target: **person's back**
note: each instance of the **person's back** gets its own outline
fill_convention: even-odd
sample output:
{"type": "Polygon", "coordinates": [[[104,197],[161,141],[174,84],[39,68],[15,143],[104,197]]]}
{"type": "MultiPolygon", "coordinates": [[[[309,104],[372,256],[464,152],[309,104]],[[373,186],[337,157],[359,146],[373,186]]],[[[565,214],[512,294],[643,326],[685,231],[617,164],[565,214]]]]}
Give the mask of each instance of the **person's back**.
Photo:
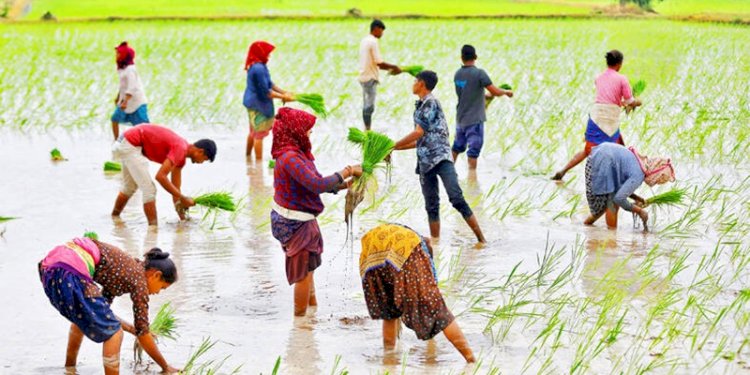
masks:
{"type": "Polygon", "coordinates": [[[464,127],[480,123],[486,121],[485,100],[485,88],[493,83],[485,71],[473,65],[464,65],[456,71],[454,77],[455,89],[458,100],[456,115],[456,122],[458,126],[464,127]]]}
{"type": "Polygon", "coordinates": [[[618,107],[622,105],[624,101],[629,101],[632,97],[632,90],[626,77],[612,68],[608,68],[595,79],[596,93],[596,97],[595,102],[599,104],[609,104],[618,106],[618,107]]]}
{"type": "Polygon", "coordinates": [[[369,34],[363,38],[360,44],[359,55],[359,81],[364,83],[371,80],[378,81],[379,79],[379,68],[378,64],[382,62],[382,58],[379,50],[378,39],[371,34],[369,34]]]}
{"type": "Polygon", "coordinates": [[[163,126],[152,124],[144,124],[130,129],[123,133],[124,138],[131,144],[136,147],[142,147],[142,153],[150,160],[157,163],[163,163],[168,157],[176,167],[184,167],[187,154],[188,142],[170,129],[163,126]]]}
{"type": "Polygon", "coordinates": [[[644,175],[638,160],[633,152],[627,148],[621,145],[607,142],[599,145],[593,148],[590,157],[590,165],[592,177],[592,189],[595,194],[604,194],[616,192],[625,181],[633,177],[643,182],[644,175]]]}

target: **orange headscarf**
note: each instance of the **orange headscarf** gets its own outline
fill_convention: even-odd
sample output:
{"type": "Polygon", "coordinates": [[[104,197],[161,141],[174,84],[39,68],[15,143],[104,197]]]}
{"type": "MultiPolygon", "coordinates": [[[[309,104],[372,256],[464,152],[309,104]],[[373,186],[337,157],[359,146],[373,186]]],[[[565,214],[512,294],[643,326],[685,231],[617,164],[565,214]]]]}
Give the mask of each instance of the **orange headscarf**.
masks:
{"type": "Polygon", "coordinates": [[[248,51],[245,63],[245,70],[247,70],[254,64],[259,62],[265,64],[268,62],[269,56],[271,52],[275,49],[275,46],[267,42],[263,41],[256,41],[251,44],[248,51]]]}

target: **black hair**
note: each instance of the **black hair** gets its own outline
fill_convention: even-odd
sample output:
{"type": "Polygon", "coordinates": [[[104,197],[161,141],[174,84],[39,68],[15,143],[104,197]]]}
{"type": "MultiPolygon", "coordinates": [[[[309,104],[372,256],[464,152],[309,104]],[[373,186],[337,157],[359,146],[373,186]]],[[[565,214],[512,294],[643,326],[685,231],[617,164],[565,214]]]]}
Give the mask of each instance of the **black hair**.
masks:
{"type": "Polygon", "coordinates": [[[424,82],[427,89],[431,91],[437,86],[438,80],[437,74],[433,71],[428,70],[424,70],[416,75],[416,79],[424,82]]]}
{"type": "Polygon", "coordinates": [[[199,148],[203,150],[205,154],[211,162],[213,162],[217,151],[217,147],[214,141],[210,139],[202,139],[194,143],[194,146],[199,148]]]}
{"type": "Polygon", "coordinates": [[[477,58],[476,52],[475,48],[471,45],[466,44],[462,47],[461,52],[461,57],[463,61],[467,61],[476,60],[477,58]]]}
{"type": "Polygon", "coordinates": [[[375,30],[375,28],[379,28],[385,30],[386,28],[385,24],[379,19],[375,19],[371,22],[370,26],[370,30],[371,32],[375,30]]]}
{"type": "Polygon", "coordinates": [[[619,64],[623,62],[624,58],[623,54],[620,51],[616,50],[612,50],[608,52],[607,52],[605,56],[607,63],[607,65],[611,67],[619,64]]]}
{"type": "Polygon", "coordinates": [[[164,252],[160,249],[155,247],[148,251],[144,256],[145,261],[144,266],[146,270],[153,269],[161,272],[161,279],[165,282],[172,284],[177,280],[177,270],[173,261],[169,257],[169,252],[164,252]]]}

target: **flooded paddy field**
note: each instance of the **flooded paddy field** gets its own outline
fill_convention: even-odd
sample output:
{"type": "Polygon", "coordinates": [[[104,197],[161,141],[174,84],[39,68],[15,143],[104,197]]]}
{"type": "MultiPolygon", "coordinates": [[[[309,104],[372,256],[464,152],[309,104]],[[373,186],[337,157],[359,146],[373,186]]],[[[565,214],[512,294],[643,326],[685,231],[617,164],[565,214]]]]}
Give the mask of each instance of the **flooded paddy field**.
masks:
{"type": "MultiPolygon", "coordinates": [[[[246,114],[241,101],[245,78],[242,66],[248,42],[263,38],[278,46],[268,65],[275,83],[294,92],[320,92],[334,111],[315,125],[312,141],[318,169],[326,175],[358,160],[358,150],[345,141],[347,127],[360,126],[361,90],[356,79],[357,44],[367,30],[362,22],[130,22],[0,26],[0,197],[0,215],[20,218],[0,223],[0,283],[6,306],[0,309],[0,373],[62,374],[68,323],[50,306],[39,283],[35,265],[53,246],[90,230],[136,257],[155,245],[173,254],[181,279],[150,302],[152,315],[162,303],[171,302],[179,319],[178,340],[159,344],[168,361],[180,367],[205,337],[217,342],[203,359],[226,359],[223,373],[243,364],[240,373],[271,373],[278,357],[282,374],[351,373],[455,374],[460,373],[750,373],[750,177],[750,102],[750,37],[746,28],[661,21],[391,21],[380,45],[386,61],[404,65],[420,64],[437,72],[441,80],[435,92],[452,127],[456,101],[452,80],[464,42],[477,46],[479,63],[496,82],[514,86],[515,98],[495,100],[489,108],[484,149],[477,174],[468,174],[464,157],[456,164],[462,187],[490,243],[476,250],[470,230],[442,195],[443,234],[435,249],[441,289],[480,362],[468,366],[441,334],[428,344],[406,329],[396,350],[383,352],[380,323],[369,319],[358,274],[359,237],[381,221],[399,222],[429,234],[412,151],[394,153],[392,179],[380,175],[376,200],[364,202],[356,213],[351,242],[343,219],[344,195],[324,195],[326,209],[319,219],[325,243],[322,267],[315,273],[319,307],[304,318],[292,318],[292,289],[285,280],[283,252],[269,230],[273,175],[267,164],[270,136],[266,142],[266,161],[245,161],[246,114]],[[588,212],[581,164],[559,185],[548,178],[582,147],[585,122],[594,94],[593,79],[604,67],[604,52],[615,47],[625,52],[624,75],[649,82],[640,108],[621,122],[625,141],[646,154],[672,156],[677,175],[676,186],[689,192],[683,206],[650,210],[652,231],[645,234],[622,212],[618,231],[581,225],[588,212]],[[103,162],[111,159],[109,117],[117,84],[112,48],[126,39],[138,50],[136,61],[148,97],[151,121],[173,128],[190,141],[212,137],[220,147],[215,163],[185,167],[182,190],[190,195],[222,189],[243,197],[240,212],[202,221],[202,210],[193,208],[192,221],[179,222],[166,193],[158,187],[159,228],[147,228],[137,194],[118,221],[109,216],[119,184],[119,175],[102,172],[103,162]],[[57,147],[68,161],[51,162],[48,151],[57,147]]],[[[374,114],[374,129],[398,139],[412,129],[411,76],[383,77],[374,114]]],[[[80,351],[78,373],[95,375],[101,371],[101,348],[87,340],[80,351]]],[[[129,354],[133,336],[125,335],[121,369],[126,374],[157,374],[158,365],[134,364],[129,354]]],[[[131,320],[129,298],[120,298],[112,305],[116,313],[131,320]]],[[[672,187],[649,188],[644,185],[638,192],[646,197],[672,187]]]]}

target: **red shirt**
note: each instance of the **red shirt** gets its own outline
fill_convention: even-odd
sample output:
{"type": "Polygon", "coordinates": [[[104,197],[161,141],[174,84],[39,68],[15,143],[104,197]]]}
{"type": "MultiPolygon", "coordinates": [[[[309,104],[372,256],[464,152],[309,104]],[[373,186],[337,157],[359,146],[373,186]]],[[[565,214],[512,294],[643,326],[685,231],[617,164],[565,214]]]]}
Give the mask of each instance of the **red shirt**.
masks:
{"type": "Polygon", "coordinates": [[[150,124],[141,124],[130,129],[124,132],[124,138],[135,147],[142,147],[142,154],[152,161],[161,164],[167,159],[171,160],[175,167],[181,168],[185,165],[188,146],[188,142],[171,130],[162,126],[150,124]]]}

